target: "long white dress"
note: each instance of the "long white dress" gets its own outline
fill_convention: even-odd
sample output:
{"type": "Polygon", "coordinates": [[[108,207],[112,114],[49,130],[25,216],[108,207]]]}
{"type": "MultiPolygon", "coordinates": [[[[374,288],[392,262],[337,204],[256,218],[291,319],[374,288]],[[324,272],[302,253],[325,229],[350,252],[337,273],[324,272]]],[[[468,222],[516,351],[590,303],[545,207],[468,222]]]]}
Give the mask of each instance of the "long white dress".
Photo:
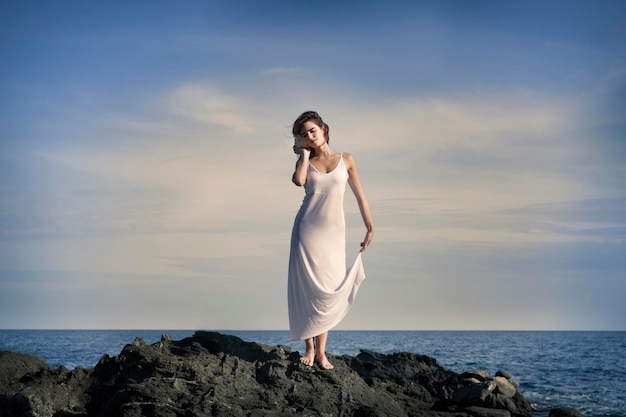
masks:
{"type": "Polygon", "coordinates": [[[359,286],[365,278],[360,252],[349,268],[346,268],[345,240],[345,220],[343,203],[348,175],[347,169],[341,155],[337,166],[329,173],[321,173],[309,163],[305,186],[305,197],[295,219],[292,232],[288,276],[288,304],[291,340],[304,340],[321,334],[335,327],[347,314],[354,302],[359,286]]]}

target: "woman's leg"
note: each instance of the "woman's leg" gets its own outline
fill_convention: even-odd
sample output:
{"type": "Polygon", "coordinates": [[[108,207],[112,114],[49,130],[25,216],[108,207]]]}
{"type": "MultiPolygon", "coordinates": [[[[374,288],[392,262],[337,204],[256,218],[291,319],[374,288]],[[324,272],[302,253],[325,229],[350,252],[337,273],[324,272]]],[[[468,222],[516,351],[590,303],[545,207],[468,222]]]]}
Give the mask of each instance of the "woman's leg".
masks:
{"type": "Polygon", "coordinates": [[[326,332],[316,337],[316,346],[315,359],[323,369],[333,369],[334,367],[328,360],[325,353],[326,344],[328,336],[328,332],[326,332]]]}
{"type": "Polygon", "coordinates": [[[313,338],[310,338],[305,340],[306,351],[305,356],[304,356],[300,358],[300,362],[307,366],[311,366],[314,364],[315,352],[314,342],[313,338]]]}

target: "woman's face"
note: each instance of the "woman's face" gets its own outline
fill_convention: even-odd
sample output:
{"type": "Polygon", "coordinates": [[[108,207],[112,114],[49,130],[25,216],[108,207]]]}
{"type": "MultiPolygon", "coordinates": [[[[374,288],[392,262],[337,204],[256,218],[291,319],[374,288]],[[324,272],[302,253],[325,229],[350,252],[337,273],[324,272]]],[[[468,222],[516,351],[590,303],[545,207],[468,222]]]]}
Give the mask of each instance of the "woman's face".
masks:
{"type": "Polygon", "coordinates": [[[324,132],[322,128],[312,121],[306,121],[303,125],[300,131],[300,136],[306,141],[307,147],[317,148],[323,145],[326,141],[324,132]]]}

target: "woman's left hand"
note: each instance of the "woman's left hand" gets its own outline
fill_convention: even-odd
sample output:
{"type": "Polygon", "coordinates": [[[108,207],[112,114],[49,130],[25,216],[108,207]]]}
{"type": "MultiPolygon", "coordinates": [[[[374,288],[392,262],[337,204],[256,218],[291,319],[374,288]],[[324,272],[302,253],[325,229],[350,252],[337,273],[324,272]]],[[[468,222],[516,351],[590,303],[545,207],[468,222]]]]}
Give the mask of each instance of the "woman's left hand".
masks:
{"type": "Polygon", "coordinates": [[[372,241],[374,235],[374,231],[372,230],[373,231],[368,231],[365,236],[364,241],[360,244],[361,248],[360,253],[364,252],[372,241]]]}

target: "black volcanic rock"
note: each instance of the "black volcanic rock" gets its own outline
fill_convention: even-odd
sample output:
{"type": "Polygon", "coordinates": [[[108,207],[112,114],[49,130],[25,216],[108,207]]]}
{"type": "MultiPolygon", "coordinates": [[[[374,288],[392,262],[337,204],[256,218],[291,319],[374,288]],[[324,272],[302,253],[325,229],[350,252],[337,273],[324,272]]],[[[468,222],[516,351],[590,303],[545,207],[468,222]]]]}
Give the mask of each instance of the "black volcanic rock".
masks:
{"type": "Polygon", "coordinates": [[[85,393],[90,383],[89,376],[91,371],[81,368],[77,368],[70,372],[64,366],[54,370],[40,357],[13,352],[0,351],[0,417],[17,417],[79,415],[84,415],[85,410],[84,405],[88,399],[85,393]]]}
{"type": "Polygon", "coordinates": [[[196,332],[194,336],[177,341],[165,336],[159,342],[149,345],[139,338],[124,348],[119,355],[112,357],[105,355],[93,369],[77,368],[70,372],[63,367],[53,371],[42,358],[11,352],[0,352],[0,417],[47,417],[78,416],[101,417],[137,417],[141,416],[172,417],[236,416],[257,417],[287,416],[406,417],[465,417],[476,414],[477,409],[493,409],[493,415],[532,416],[530,405],[518,392],[513,399],[498,402],[495,394],[488,396],[483,403],[464,404],[452,402],[453,395],[466,384],[462,376],[440,367],[434,358],[408,353],[382,354],[364,350],[357,356],[329,356],[336,368],[329,371],[301,365],[298,354],[285,346],[272,347],[213,332],[196,332]],[[494,407],[504,407],[510,402],[512,409],[495,411],[494,407]]]}

